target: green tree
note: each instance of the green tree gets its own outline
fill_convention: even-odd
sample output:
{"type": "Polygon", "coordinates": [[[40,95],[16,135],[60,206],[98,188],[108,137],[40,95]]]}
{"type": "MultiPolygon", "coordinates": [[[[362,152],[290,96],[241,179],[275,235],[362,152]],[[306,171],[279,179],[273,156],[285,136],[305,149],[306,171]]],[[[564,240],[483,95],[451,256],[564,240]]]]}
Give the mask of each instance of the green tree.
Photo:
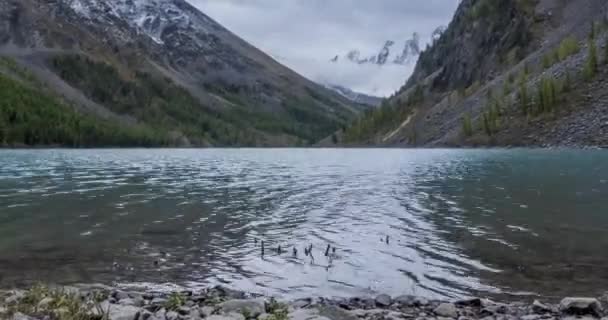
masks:
{"type": "Polygon", "coordinates": [[[590,79],[594,77],[597,72],[598,67],[597,50],[595,42],[593,39],[590,39],[588,45],[588,54],[587,59],[584,70],[584,74],[587,79],[590,79]]]}
{"type": "Polygon", "coordinates": [[[473,132],[472,122],[471,121],[471,117],[469,113],[465,113],[462,119],[462,129],[465,136],[468,137],[472,136],[473,132]]]}

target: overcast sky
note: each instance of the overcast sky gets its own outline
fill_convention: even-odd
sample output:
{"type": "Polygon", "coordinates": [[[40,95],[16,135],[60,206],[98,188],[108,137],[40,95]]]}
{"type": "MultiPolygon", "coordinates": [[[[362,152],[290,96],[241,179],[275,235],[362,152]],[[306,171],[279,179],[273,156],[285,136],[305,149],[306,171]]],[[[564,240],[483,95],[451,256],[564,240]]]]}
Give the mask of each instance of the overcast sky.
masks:
{"type": "Polygon", "coordinates": [[[427,42],[432,32],[439,26],[448,24],[456,8],[458,0],[188,0],[202,11],[238,35],[296,71],[315,81],[339,84],[355,90],[378,95],[389,95],[405,83],[414,66],[386,65],[382,67],[371,65],[364,66],[348,63],[331,64],[328,60],[337,55],[342,55],[353,49],[359,49],[363,55],[371,55],[378,52],[386,40],[396,41],[395,50],[401,50],[404,41],[411,38],[412,33],[419,32],[422,41],[427,42]]]}

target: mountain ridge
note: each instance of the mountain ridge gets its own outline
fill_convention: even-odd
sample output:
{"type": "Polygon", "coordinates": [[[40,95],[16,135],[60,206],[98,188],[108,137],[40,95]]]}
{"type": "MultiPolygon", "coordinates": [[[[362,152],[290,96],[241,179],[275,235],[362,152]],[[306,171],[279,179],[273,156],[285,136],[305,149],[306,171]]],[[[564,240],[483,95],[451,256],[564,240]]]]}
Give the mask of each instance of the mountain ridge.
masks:
{"type": "MultiPolygon", "coordinates": [[[[0,26],[0,54],[14,61],[43,83],[47,92],[68,105],[74,104],[79,113],[96,117],[105,114],[107,120],[123,125],[134,124],[157,129],[171,139],[171,145],[215,146],[234,145],[292,145],[309,144],[349,121],[359,111],[349,100],[302,77],[244,41],[183,0],[159,0],[153,1],[131,0],[58,0],[50,1],[26,0],[22,1],[6,0],[0,6],[0,15],[6,17],[6,23],[0,26]],[[121,85],[102,87],[88,72],[88,68],[99,77],[121,85]],[[190,110],[189,117],[183,110],[190,110]]],[[[21,132],[6,114],[9,130],[21,132]]]]}

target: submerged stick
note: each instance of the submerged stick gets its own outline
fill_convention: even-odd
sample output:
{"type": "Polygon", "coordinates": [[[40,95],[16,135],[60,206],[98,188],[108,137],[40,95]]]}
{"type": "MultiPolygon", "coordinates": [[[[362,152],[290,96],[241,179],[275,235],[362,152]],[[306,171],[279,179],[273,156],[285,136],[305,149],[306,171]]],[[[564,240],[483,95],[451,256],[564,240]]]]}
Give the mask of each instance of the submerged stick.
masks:
{"type": "Polygon", "coordinates": [[[264,242],[262,239],[261,244],[261,255],[264,256],[264,251],[265,249],[264,242]]]}
{"type": "Polygon", "coordinates": [[[330,248],[331,248],[330,244],[328,244],[325,252],[325,254],[326,258],[329,254],[330,248]]]}

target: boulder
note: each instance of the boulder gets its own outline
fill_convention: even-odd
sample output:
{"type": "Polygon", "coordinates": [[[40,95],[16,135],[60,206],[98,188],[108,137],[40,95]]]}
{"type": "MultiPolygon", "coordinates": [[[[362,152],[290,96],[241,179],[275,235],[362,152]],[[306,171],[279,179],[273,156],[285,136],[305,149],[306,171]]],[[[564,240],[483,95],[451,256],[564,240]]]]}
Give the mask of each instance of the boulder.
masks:
{"type": "Polygon", "coordinates": [[[581,315],[588,315],[601,316],[602,308],[601,304],[598,300],[594,298],[576,297],[566,297],[560,302],[559,309],[562,313],[568,314],[581,315]]]}
{"type": "Polygon", "coordinates": [[[391,302],[391,298],[389,295],[385,294],[380,294],[382,295],[378,295],[375,300],[376,305],[380,307],[386,307],[390,306],[391,302]]]}
{"type": "Polygon", "coordinates": [[[531,307],[533,313],[540,314],[548,313],[552,312],[552,310],[549,306],[542,303],[538,300],[534,300],[534,301],[531,307]]]}
{"type": "MultiPolygon", "coordinates": [[[[137,307],[128,305],[110,305],[109,308],[109,320],[137,320],[141,311],[141,309],[137,307]]],[[[105,309],[102,305],[103,310],[107,310],[107,306],[105,309]]]]}
{"type": "Polygon", "coordinates": [[[12,320],[35,320],[35,318],[33,318],[19,312],[16,312],[11,319],[12,320]]]}
{"type": "Polygon", "coordinates": [[[43,309],[41,310],[47,309],[50,304],[54,301],[53,298],[49,297],[46,297],[41,300],[40,301],[37,306],[38,308],[39,309],[43,309]]]}
{"type": "Polygon", "coordinates": [[[165,318],[167,320],[178,320],[179,318],[179,314],[177,312],[173,311],[168,311],[167,313],[166,311],[165,318]]]}
{"type": "Polygon", "coordinates": [[[288,314],[290,315],[288,315],[289,320],[338,320],[336,319],[331,319],[326,317],[319,314],[319,310],[317,309],[298,309],[288,314]]]}
{"type": "Polygon", "coordinates": [[[458,311],[455,305],[451,303],[442,303],[434,309],[434,313],[439,316],[453,318],[457,318],[458,316],[458,311]]]}
{"type": "Polygon", "coordinates": [[[413,296],[409,295],[400,295],[394,299],[394,302],[402,306],[412,306],[415,298],[413,296]]]}
{"type": "Polygon", "coordinates": [[[113,297],[118,301],[123,300],[121,299],[126,299],[130,298],[128,294],[125,292],[120,290],[116,290],[112,292],[112,297],[113,297]]]}
{"type": "Polygon", "coordinates": [[[118,303],[121,305],[126,305],[140,307],[144,306],[145,302],[142,298],[127,298],[125,299],[121,299],[118,303]]]}
{"type": "Polygon", "coordinates": [[[233,312],[242,314],[247,313],[252,317],[256,317],[265,312],[265,301],[262,299],[239,299],[235,300],[231,300],[221,303],[219,307],[222,313],[229,313],[233,312]]]}
{"type": "Polygon", "coordinates": [[[207,317],[211,316],[214,311],[215,311],[215,307],[205,306],[201,308],[200,307],[199,314],[203,317],[207,317]]]}

